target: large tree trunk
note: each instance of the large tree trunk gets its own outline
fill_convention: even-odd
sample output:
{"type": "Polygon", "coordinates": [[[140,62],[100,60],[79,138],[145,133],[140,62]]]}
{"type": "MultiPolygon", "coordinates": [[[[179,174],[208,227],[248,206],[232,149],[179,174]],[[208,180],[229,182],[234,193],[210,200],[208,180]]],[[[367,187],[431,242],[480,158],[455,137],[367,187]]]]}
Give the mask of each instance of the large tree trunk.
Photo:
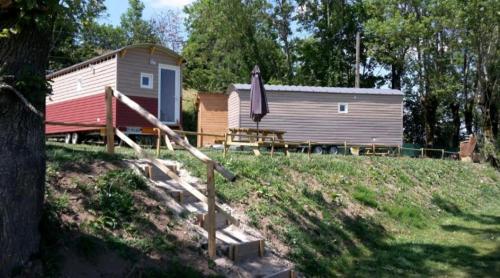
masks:
{"type": "MultiPolygon", "coordinates": [[[[11,275],[13,269],[20,268],[38,251],[40,240],[39,226],[42,213],[44,192],[45,174],[45,147],[43,119],[27,108],[13,92],[5,88],[0,90],[0,231],[0,277],[7,277],[11,275]]],[[[21,29],[19,33],[0,40],[0,78],[14,86],[40,111],[44,112],[46,88],[44,77],[47,64],[49,44],[47,31],[38,29],[36,23],[21,29]],[[15,83],[21,80],[25,83],[15,83]]],[[[10,25],[13,18],[18,14],[4,11],[0,17],[0,28],[10,25]]]]}
{"type": "Polygon", "coordinates": [[[460,115],[460,104],[458,103],[452,103],[451,105],[450,103],[450,108],[453,120],[453,130],[451,143],[451,147],[459,147],[460,137],[461,122],[460,115]]]}

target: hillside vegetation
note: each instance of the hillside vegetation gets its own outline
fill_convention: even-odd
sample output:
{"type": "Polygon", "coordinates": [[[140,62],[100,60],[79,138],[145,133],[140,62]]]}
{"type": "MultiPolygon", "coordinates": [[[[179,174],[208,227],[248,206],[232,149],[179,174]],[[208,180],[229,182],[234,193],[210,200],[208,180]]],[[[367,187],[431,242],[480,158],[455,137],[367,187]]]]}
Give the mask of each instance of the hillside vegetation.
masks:
{"type": "MultiPolygon", "coordinates": [[[[445,160],[400,158],[337,156],[314,156],[310,161],[306,155],[294,154],[289,158],[282,156],[272,158],[268,156],[256,157],[250,154],[232,153],[225,160],[220,153],[210,152],[211,156],[239,175],[238,182],[228,184],[219,176],[217,180],[217,191],[220,198],[236,207],[242,207],[254,225],[259,228],[296,262],[298,269],[309,276],[410,276],[447,275],[453,277],[467,276],[498,277],[500,270],[500,173],[489,166],[445,160]]],[[[181,161],[196,175],[204,177],[206,169],[183,152],[176,152],[175,157],[181,161]]]]}
{"type": "Polygon", "coordinates": [[[18,273],[19,277],[187,277],[216,276],[216,272],[211,270],[201,248],[185,233],[183,220],[172,216],[172,212],[150,192],[143,177],[136,174],[126,166],[121,158],[132,158],[131,153],[126,151],[113,156],[107,155],[101,147],[52,145],[47,146],[47,173],[44,215],[42,226],[42,247],[41,262],[43,266],[43,275],[36,273],[18,273]]]}
{"type": "MultiPolygon", "coordinates": [[[[218,196],[221,200],[246,213],[251,224],[259,228],[275,248],[296,263],[297,269],[308,276],[413,276],[498,277],[500,272],[500,173],[487,165],[471,164],[448,160],[318,155],[309,160],[304,154],[294,154],[290,157],[279,155],[272,158],[267,155],[256,157],[247,153],[231,152],[227,158],[223,158],[221,152],[207,151],[208,155],[220,161],[240,178],[234,183],[229,183],[217,174],[216,183],[218,196]]],[[[163,157],[178,159],[195,175],[205,179],[205,167],[185,152],[168,153],[164,150],[163,157]]],[[[65,148],[63,153],[71,156],[72,152],[94,156],[103,155],[101,147],[75,146],[68,148],[53,144],[54,150],[65,148]]],[[[118,148],[119,156],[133,156],[129,148],[118,148]]]]}

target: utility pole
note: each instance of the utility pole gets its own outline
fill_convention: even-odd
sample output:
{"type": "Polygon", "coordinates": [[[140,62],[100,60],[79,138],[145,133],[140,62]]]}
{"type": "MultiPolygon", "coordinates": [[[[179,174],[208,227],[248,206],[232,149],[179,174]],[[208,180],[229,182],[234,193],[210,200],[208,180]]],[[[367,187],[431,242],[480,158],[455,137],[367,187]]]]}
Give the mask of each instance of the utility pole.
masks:
{"type": "Polygon", "coordinates": [[[356,35],[356,56],[355,75],[355,88],[359,88],[360,86],[360,32],[357,32],[356,35]]]}

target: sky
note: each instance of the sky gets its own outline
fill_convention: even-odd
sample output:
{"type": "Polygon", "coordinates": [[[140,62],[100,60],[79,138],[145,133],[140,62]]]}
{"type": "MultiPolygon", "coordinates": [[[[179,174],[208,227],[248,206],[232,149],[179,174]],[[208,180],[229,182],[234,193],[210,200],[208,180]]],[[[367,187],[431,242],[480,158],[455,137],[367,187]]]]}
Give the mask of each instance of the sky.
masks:
{"type": "MultiPolygon", "coordinates": [[[[185,5],[189,4],[195,0],[143,0],[145,7],[143,14],[144,19],[148,19],[157,12],[161,11],[163,9],[177,9],[181,11],[185,5]]],[[[101,19],[101,22],[115,25],[119,25],[120,21],[120,16],[127,10],[128,6],[128,0],[105,0],[105,4],[107,9],[108,16],[101,19]]]]}

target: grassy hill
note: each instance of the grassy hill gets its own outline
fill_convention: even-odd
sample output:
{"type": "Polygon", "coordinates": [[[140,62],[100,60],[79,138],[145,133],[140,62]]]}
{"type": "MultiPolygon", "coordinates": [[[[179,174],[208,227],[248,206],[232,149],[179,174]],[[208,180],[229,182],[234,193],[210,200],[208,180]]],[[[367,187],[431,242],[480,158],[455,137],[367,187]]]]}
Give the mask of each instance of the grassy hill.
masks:
{"type": "MultiPolygon", "coordinates": [[[[231,153],[225,160],[219,152],[208,152],[209,156],[215,158],[240,177],[235,183],[227,183],[217,174],[216,182],[218,198],[247,213],[251,224],[261,229],[272,244],[296,263],[298,270],[309,276],[415,276],[498,277],[500,273],[500,173],[489,166],[443,160],[375,157],[314,156],[310,161],[306,155],[294,154],[290,157],[278,156],[272,158],[266,155],[258,158],[244,153],[231,153]]],[[[74,156],[72,152],[85,156],[103,155],[99,147],[77,146],[69,149],[56,145],[51,148],[54,157],[74,156]]],[[[171,154],[164,153],[163,157],[179,159],[194,175],[205,178],[205,167],[181,150],[171,154]]],[[[120,149],[121,156],[131,156],[130,149],[120,149]]]]}
{"type": "MultiPolygon", "coordinates": [[[[297,264],[299,270],[311,276],[394,276],[433,275],[498,277],[500,273],[500,173],[489,166],[431,159],[337,156],[316,156],[309,160],[306,155],[294,154],[290,158],[265,156],[257,158],[251,155],[231,153],[226,160],[218,153],[212,152],[211,156],[220,161],[241,177],[236,183],[230,184],[219,177],[216,182],[219,197],[235,206],[242,206],[254,225],[264,231],[268,238],[272,238],[286,246],[285,250],[297,264]]],[[[204,167],[181,152],[177,152],[175,157],[182,161],[187,161],[187,167],[196,175],[204,177],[204,167]]]]}

